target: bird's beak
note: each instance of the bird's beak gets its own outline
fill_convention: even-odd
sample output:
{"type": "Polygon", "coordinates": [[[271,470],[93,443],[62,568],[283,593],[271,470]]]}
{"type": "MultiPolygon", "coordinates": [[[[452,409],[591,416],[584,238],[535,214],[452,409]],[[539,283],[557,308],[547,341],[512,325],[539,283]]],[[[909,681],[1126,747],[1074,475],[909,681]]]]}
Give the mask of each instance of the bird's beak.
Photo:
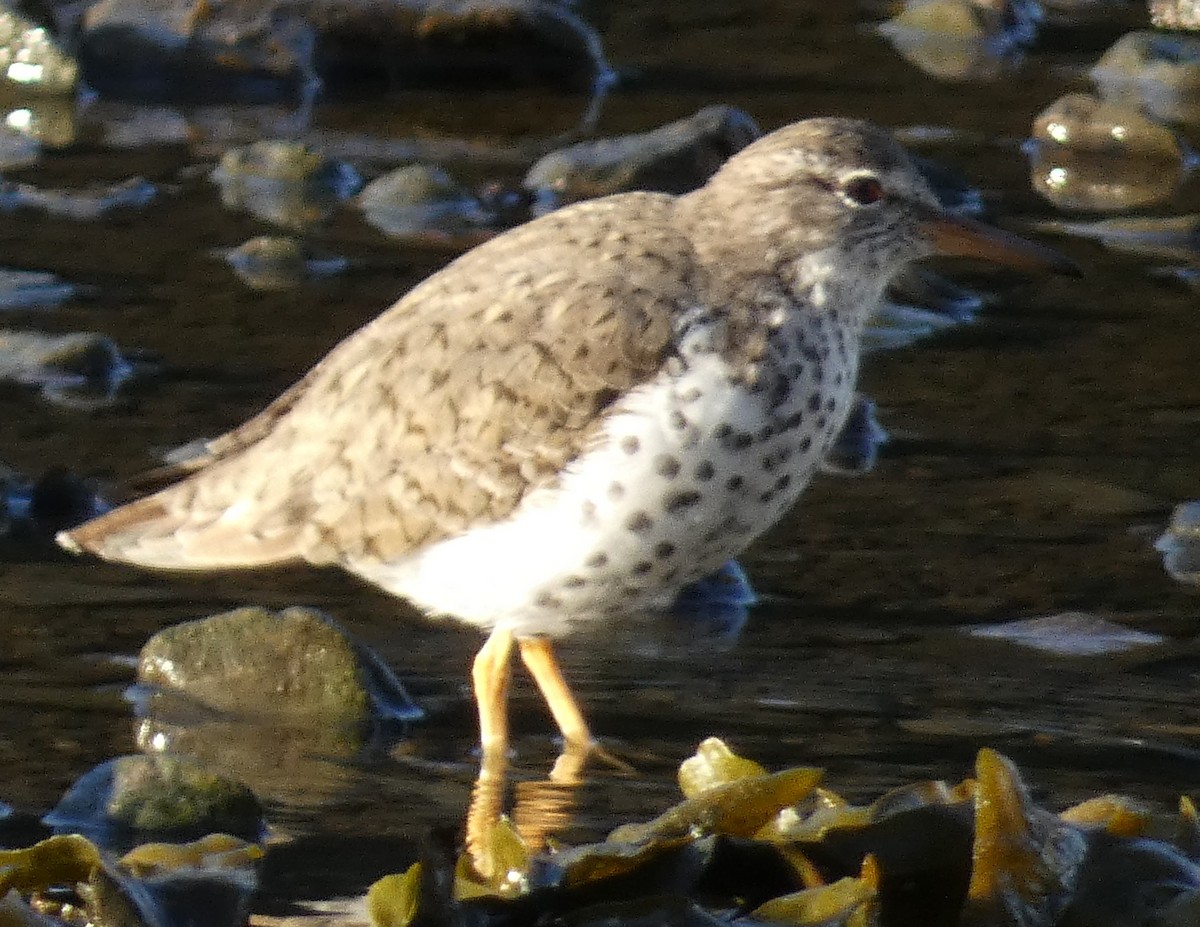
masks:
{"type": "Polygon", "coordinates": [[[1083,275],[1077,264],[1058,252],[1005,231],[967,218],[940,212],[931,212],[921,220],[920,225],[925,234],[931,238],[936,255],[970,257],[994,262],[1021,270],[1048,271],[1078,277],[1083,275]]]}

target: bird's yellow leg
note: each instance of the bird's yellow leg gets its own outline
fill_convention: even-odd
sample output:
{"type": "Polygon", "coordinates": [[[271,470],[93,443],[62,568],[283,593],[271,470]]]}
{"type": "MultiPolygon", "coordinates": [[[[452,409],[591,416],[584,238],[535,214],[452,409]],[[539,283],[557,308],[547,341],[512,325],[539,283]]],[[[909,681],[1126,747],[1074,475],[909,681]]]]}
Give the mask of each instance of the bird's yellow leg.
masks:
{"type": "Polygon", "coordinates": [[[580,784],[582,771],[588,757],[596,756],[623,772],[633,772],[632,767],[603,750],[593,739],[583,714],[559,667],[551,641],[543,637],[517,638],[522,659],[542,694],[565,740],[563,751],[550,774],[550,781],[571,785],[580,784]]]}
{"type": "Polygon", "coordinates": [[[485,756],[497,749],[502,755],[507,749],[508,733],[507,701],[511,676],[510,657],[513,641],[512,633],[502,628],[496,628],[477,654],[473,664],[472,674],[474,691],[478,708],[481,744],[485,756]]]}
{"type": "Polygon", "coordinates": [[[566,749],[585,750],[592,745],[592,737],[582,713],[560,669],[550,640],[543,637],[521,637],[517,641],[522,659],[542,694],[566,742],[566,749]]]}
{"type": "Polygon", "coordinates": [[[510,632],[497,627],[477,654],[472,669],[473,684],[479,715],[480,737],[482,752],[480,768],[468,808],[466,824],[466,845],[476,871],[487,880],[493,878],[492,865],[491,837],[503,811],[507,766],[508,732],[507,702],[511,670],[510,660],[513,638],[510,632]]]}

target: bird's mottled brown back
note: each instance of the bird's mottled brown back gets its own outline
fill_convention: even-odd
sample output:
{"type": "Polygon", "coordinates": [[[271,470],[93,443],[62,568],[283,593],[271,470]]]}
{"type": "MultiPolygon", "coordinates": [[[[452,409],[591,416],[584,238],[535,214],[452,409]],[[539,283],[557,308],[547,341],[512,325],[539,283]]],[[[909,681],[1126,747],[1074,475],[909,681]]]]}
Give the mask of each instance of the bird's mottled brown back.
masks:
{"type": "Polygon", "coordinates": [[[689,281],[692,258],[688,239],[672,225],[673,197],[633,193],[580,205],[550,215],[478,247],[417,287],[388,311],[341,343],[300,382],[257,418],[212,443],[214,459],[197,474],[153,498],[179,523],[178,534],[198,566],[217,566],[224,556],[252,562],[256,543],[274,561],[299,556],[319,563],[366,555],[389,560],[469,527],[508,516],[531,487],[548,483],[592,438],[598,414],[619,395],[654,375],[671,343],[673,318],[693,297],[689,281]]]}

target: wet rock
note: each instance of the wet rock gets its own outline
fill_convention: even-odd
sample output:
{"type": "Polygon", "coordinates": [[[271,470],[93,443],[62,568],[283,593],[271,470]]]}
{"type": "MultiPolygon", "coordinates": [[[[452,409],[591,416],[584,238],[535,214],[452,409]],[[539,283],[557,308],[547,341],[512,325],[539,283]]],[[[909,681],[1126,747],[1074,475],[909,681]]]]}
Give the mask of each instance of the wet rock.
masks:
{"type": "Polygon", "coordinates": [[[340,203],[356,193],[362,184],[358,174],[347,164],[329,159],[303,143],[284,141],[263,141],[225,152],[211,178],[220,186],[222,202],[230,208],[244,210],[260,218],[289,229],[306,230],[326,221],[340,203]]]}
{"type": "Polygon", "coordinates": [[[145,208],[157,196],[157,187],[142,178],[136,177],[113,185],[103,185],[75,190],[45,189],[28,184],[0,181],[0,211],[11,211],[19,209],[35,209],[50,215],[81,221],[97,220],[116,210],[145,208]]]}
{"type": "Polygon", "coordinates": [[[142,649],[137,675],[142,684],[181,692],[206,707],[242,717],[272,717],[353,729],[376,722],[415,720],[423,715],[382,660],[325,616],[311,609],[291,608],[275,613],[259,608],[250,607],[170,627],[153,636],[142,649]]]}
{"type": "Polygon", "coordinates": [[[695,754],[681,763],[678,772],[678,783],[685,798],[695,798],[712,789],[743,779],[766,775],[766,769],[756,762],[736,755],[720,738],[711,737],[700,743],[695,754]]]}
{"type": "Polygon", "coordinates": [[[135,922],[151,925],[187,924],[196,927],[243,927],[249,914],[250,902],[258,884],[257,865],[264,855],[262,848],[226,834],[214,834],[190,844],[150,844],[138,846],[114,864],[106,861],[94,871],[88,885],[88,906],[98,927],[135,922]]]}
{"type": "Polygon", "coordinates": [[[535,196],[534,213],[543,214],[570,202],[632,190],[684,193],[700,186],[731,156],[762,134],[752,117],[732,106],[708,106],[690,117],[673,122],[650,132],[580,143],[545,155],[530,168],[522,184],[535,196]]]}
{"type": "Polygon", "coordinates": [[[1200,37],[1142,31],[1126,34],[1107,50],[1090,72],[1090,76],[1104,99],[1139,106],[1149,116],[1163,121],[1193,123],[1200,122],[1200,37]]]}
{"type": "Polygon", "coordinates": [[[1083,833],[1034,804],[1013,763],[993,750],[981,750],[976,763],[977,786],[972,867],[963,924],[1055,924],[1070,903],[1081,878],[1088,845],[1083,833]]]}
{"type": "Polygon", "coordinates": [[[57,405],[86,410],[108,405],[115,401],[120,388],[133,373],[133,368],[113,342],[102,335],[87,333],[60,335],[0,330],[0,378],[39,387],[43,398],[57,405]]]}
{"type": "Polygon", "coordinates": [[[9,89],[18,89],[26,93],[73,94],[78,78],[78,69],[75,62],[57,43],[47,29],[20,14],[7,2],[0,5],[0,86],[7,84],[9,89]]]}
{"type": "Polygon", "coordinates": [[[892,19],[879,25],[878,30],[903,58],[928,75],[946,81],[992,80],[1003,74],[1019,56],[1024,46],[1032,41],[1041,15],[1037,5],[1023,0],[984,2],[977,0],[907,0],[903,10],[892,19]]]}
{"type": "Polygon", "coordinates": [[[1058,615],[1008,622],[1000,624],[974,626],[965,632],[974,637],[1003,640],[1059,656],[1074,657],[1086,657],[1099,656],[1158,646],[1166,641],[1162,636],[1128,628],[1093,615],[1077,612],[1067,612],[1058,615]]]}
{"type": "Polygon", "coordinates": [[[843,878],[831,884],[811,887],[795,893],[773,899],[750,912],[748,920],[762,923],[792,925],[796,927],[876,927],[881,923],[879,890],[880,884],[879,866],[869,855],[864,861],[861,876],[843,878]]]}
{"type": "Polygon", "coordinates": [[[1061,208],[1103,211],[1117,211],[1148,205],[1169,198],[1183,181],[1184,161],[1179,142],[1169,129],[1144,117],[1136,108],[1100,100],[1085,94],[1068,94],[1035,117],[1029,153],[1033,189],[1061,208]]]}
{"type": "Polygon", "coordinates": [[[1200,870],[1174,848],[1160,841],[1136,839],[1118,839],[1096,834],[1089,842],[1088,853],[1081,868],[1081,877],[1061,923],[1066,927],[1120,927],[1137,924],[1167,925],[1173,923],[1197,923],[1193,920],[1172,921],[1166,913],[1182,899],[1189,899],[1194,915],[1196,902],[1200,897],[1200,870]]]}
{"type": "Polygon", "coordinates": [[[169,927],[188,923],[197,927],[242,927],[247,919],[250,898],[257,884],[257,866],[265,854],[262,848],[226,834],[213,834],[191,844],[149,844],[136,847],[118,861],[79,834],[55,836],[27,848],[0,852],[0,922],[9,927],[58,927],[88,924],[97,927],[169,927]]]}
{"type": "Polygon", "coordinates": [[[214,774],[190,758],[175,756],[125,756],[103,763],[80,777],[43,821],[58,833],[71,832],[83,833],[102,845],[130,843],[135,835],[160,834],[176,839],[195,838],[220,831],[255,841],[261,837],[264,826],[262,809],[254,795],[245,786],[214,774]]]}
{"type": "Polygon", "coordinates": [[[1168,574],[1177,581],[1192,584],[1200,584],[1200,502],[1195,501],[1176,505],[1168,529],[1156,540],[1155,547],[1162,555],[1163,565],[1168,574]]]}
{"type": "Polygon", "coordinates": [[[369,224],[390,236],[404,238],[428,236],[435,238],[454,239],[467,237],[491,225],[495,218],[476,196],[459,183],[441,166],[419,163],[404,166],[379,177],[366,186],[358,198],[358,204],[369,224]]]}
{"type": "Polygon", "coordinates": [[[0,268],[0,309],[6,310],[51,308],[76,296],[76,287],[47,272],[27,271],[0,268]]]}
{"type": "Polygon", "coordinates": [[[875,403],[865,396],[857,395],[854,404],[840,433],[820,466],[824,472],[847,476],[863,475],[874,469],[878,458],[879,448],[889,440],[889,435],[877,420],[875,403]]]}
{"type": "Polygon", "coordinates": [[[1157,29],[1200,30],[1200,0],[1147,0],[1152,23],[1157,29]]]}
{"type": "Polygon", "coordinates": [[[356,0],[282,0],[273,4],[241,0],[212,5],[194,0],[102,0],[89,8],[83,24],[80,55],[86,81],[103,94],[144,100],[263,101],[291,98],[310,99],[318,86],[372,83],[385,86],[477,81],[483,84],[533,80],[598,92],[612,79],[595,32],[565,5],[537,0],[404,0],[384,6],[356,0]]]}
{"type": "Polygon", "coordinates": [[[345,258],[313,257],[307,254],[303,245],[296,239],[279,236],[259,236],[248,241],[237,248],[226,251],[223,256],[240,279],[255,291],[277,291],[295,288],[315,279],[340,273],[349,265],[345,258]]]}
{"type": "MultiPolygon", "coordinates": [[[[1195,808],[1184,798],[1177,820],[1109,795],[1057,815],[1035,803],[1012,762],[989,748],[978,752],[974,777],[952,786],[942,782],[919,782],[892,790],[867,806],[852,806],[836,793],[814,785],[816,770],[794,769],[772,775],[711,737],[680,768],[680,785],[688,800],[652,823],[619,827],[603,842],[538,855],[523,841],[520,830],[501,817],[492,828],[488,880],[471,869],[468,853],[453,866],[444,853],[428,853],[404,874],[385,877],[369,890],[364,913],[375,927],[408,927],[419,923],[464,924],[540,921],[547,917],[582,927],[616,924],[665,924],[688,927],[766,923],[829,927],[876,927],[881,924],[956,925],[960,927],[1114,927],[1192,925],[1200,904],[1200,871],[1183,846],[1195,846],[1195,808]],[[782,781],[802,786],[780,803],[782,781]]],[[[518,805],[515,816],[535,813],[518,805]]]]}

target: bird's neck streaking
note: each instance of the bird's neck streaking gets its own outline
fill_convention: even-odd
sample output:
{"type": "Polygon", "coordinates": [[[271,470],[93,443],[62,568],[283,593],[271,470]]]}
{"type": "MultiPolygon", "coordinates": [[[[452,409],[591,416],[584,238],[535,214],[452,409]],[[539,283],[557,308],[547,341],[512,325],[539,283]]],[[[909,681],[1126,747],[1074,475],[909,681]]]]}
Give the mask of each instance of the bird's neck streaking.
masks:
{"type": "Polygon", "coordinates": [[[780,363],[780,351],[786,346],[829,338],[841,345],[841,363],[856,371],[862,329],[882,299],[885,283],[858,271],[836,245],[789,261],[766,254],[771,270],[751,268],[745,253],[735,265],[721,264],[707,266],[703,301],[717,326],[716,338],[719,351],[744,381],[755,381],[762,366],[780,363]]]}

